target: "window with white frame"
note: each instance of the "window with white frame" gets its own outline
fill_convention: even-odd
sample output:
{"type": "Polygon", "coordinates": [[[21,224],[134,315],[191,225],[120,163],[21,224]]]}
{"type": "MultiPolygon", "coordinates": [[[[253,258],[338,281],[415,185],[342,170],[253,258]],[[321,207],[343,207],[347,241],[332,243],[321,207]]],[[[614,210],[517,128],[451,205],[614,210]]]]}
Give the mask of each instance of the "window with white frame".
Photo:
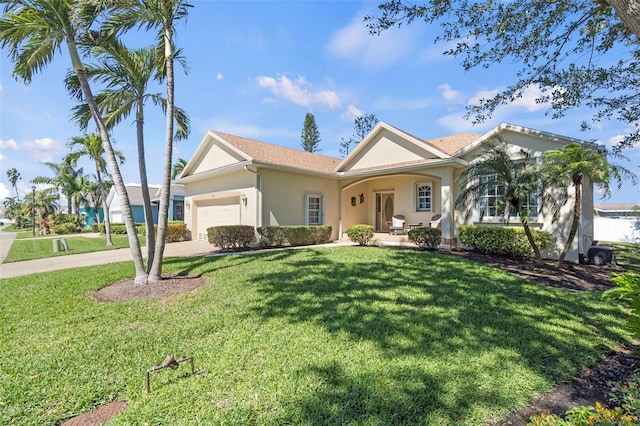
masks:
{"type": "MultiPolygon", "coordinates": [[[[480,218],[496,219],[499,218],[503,219],[507,217],[517,217],[517,213],[513,210],[512,206],[507,203],[505,193],[506,189],[504,184],[500,183],[493,185],[489,185],[484,192],[479,198],[478,207],[480,218]]],[[[534,218],[538,216],[539,200],[539,196],[537,191],[528,195],[527,199],[521,207],[521,211],[526,214],[528,218],[534,218]]],[[[495,182],[495,176],[485,176],[480,179],[486,182],[490,179],[495,182]]]]}
{"type": "Polygon", "coordinates": [[[433,198],[432,189],[432,183],[418,183],[416,186],[416,211],[432,211],[432,196],[433,198]]]}
{"type": "Polygon", "coordinates": [[[324,221],[324,207],[323,203],[324,197],[318,194],[307,194],[305,198],[306,198],[305,206],[306,214],[306,225],[322,225],[324,221]]]}

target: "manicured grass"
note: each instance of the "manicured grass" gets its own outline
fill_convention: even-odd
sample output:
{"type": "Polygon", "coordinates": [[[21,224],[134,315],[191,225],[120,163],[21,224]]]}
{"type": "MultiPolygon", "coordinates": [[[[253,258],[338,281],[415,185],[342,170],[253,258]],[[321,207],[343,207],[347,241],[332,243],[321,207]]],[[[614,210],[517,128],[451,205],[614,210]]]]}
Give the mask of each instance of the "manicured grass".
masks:
{"type": "Polygon", "coordinates": [[[97,303],[87,293],[133,274],[130,262],[0,280],[0,384],[0,424],[53,425],[106,403],[126,398],[130,407],[109,424],[120,425],[143,424],[217,425],[348,424],[459,424],[478,425],[494,421],[560,382],[567,381],[582,369],[630,338],[624,327],[625,314],[617,304],[601,300],[600,294],[559,290],[530,283],[482,265],[438,253],[359,247],[290,250],[192,259],[166,259],[165,271],[208,276],[210,285],[170,299],[110,304],[97,303]],[[187,365],[152,373],[152,394],[145,393],[145,371],[168,356],[194,356],[196,369],[206,371],[189,378],[187,365]]]}
{"type": "Polygon", "coordinates": [[[599,244],[611,247],[614,249],[614,254],[616,262],[620,265],[626,268],[635,270],[640,272],[640,244],[636,243],[603,242],[599,244]]]}
{"type": "MultiPolygon", "coordinates": [[[[65,251],[53,252],[53,238],[17,239],[13,241],[10,250],[4,263],[14,262],[52,257],[116,249],[130,247],[127,235],[112,235],[113,246],[106,246],[106,237],[102,236],[98,237],[85,237],[76,235],[63,235],[55,238],[66,238],[69,247],[69,251],[65,251]]],[[[139,241],[144,242],[145,238],[141,236],[139,241]]]]}

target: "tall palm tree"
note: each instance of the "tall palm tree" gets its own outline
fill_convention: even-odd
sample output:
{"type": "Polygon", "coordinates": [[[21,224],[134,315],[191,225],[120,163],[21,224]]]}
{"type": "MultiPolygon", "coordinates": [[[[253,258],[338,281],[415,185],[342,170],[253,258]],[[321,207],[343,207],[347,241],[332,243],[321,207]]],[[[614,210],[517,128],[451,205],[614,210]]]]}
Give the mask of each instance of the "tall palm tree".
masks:
{"type": "Polygon", "coordinates": [[[78,76],[85,100],[89,107],[101,138],[116,190],[120,199],[136,274],[135,285],[146,283],[149,277],[145,269],[128,196],[109,136],[85,73],[84,66],[81,56],[81,48],[90,47],[92,33],[89,29],[104,11],[100,9],[106,2],[92,2],[81,0],[10,0],[4,2],[4,12],[0,20],[0,47],[7,49],[14,66],[13,73],[14,77],[28,84],[34,74],[43,70],[53,59],[56,53],[66,46],[74,73],[78,76]]]}
{"type": "Polygon", "coordinates": [[[461,191],[455,202],[456,206],[470,208],[478,204],[481,197],[489,191],[497,187],[502,197],[505,216],[509,218],[511,209],[519,217],[528,241],[534,253],[537,262],[542,263],[540,249],[536,243],[528,223],[529,216],[539,213],[543,205],[553,204],[553,200],[546,194],[536,166],[532,161],[529,154],[522,150],[515,155],[507,152],[505,140],[499,138],[484,144],[488,151],[477,161],[473,163],[458,176],[461,191]],[[535,211],[529,210],[530,200],[540,197],[542,202],[535,211]]]}
{"type": "Polygon", "coordinates": [[[601,192],[603,199],[611,196],[610,181],[615,180],[619,189],[624,179],[630,179],[633,184],[637,183],[637,176],[627,169],[619,165],[609,163],[607,155],[616,158],[626,158],[618,154],[599,152],[595,147],[577,143],[569,143],[559,150],[549,150],[544,153],[541,171],[544,180],[557,191],[558,202],[564,205],[570,200],[569,187],[573,188],[574,192],[573,203],[573,213],[570,231],[562,252],[557,262],[557,266],[561,266],[573,242],[580,223],[583,186],[585,183],[597,185],[601,192]]]}
{"type": "Polygon", "coordinates": [[[8,170],[7,169],[6,175],[9,181],[13,187],[16,193],[17,202],[18,201],[20,201],[17,186],[17,181],[21,178],[19,173],[16,168],[12,168],[8,170]]]}
{"type": "Polygon", "coordinates": [[[174,36],[176,22],[187,17],[190,5],[184,0],[121,0],[115,6],[116,10],[106,26],[117,30],[126,30],[136,27],[146,30],[158,30],[158,48],[164,52],[164,58],[162,62],[162,73],[166,78],[166,124],[165,153],[158,219],[158,231],[155,248],[155,255],[149,273],[149,282],[161,281],[163,255],[167,230],[168,214],[170,199],[171,172],[174,137],[174,124],[175,118],[174,107],[174,60],[176,53],[174,36]]]}
{"type": "MultiPolygon", "coordinates": [[[[96,197],[96,192],[92,196],[96,208],[101,203],[105,216],[106,246],[113,246],[110,227],[110,222],[107,201],[107,188],[103,179],[103,174],[107,174],[107,165],[104,156],[104,149],[99,135],[93,134],[85,134],[81,136],[72,137],[67,144],[68,148],[72,149],[77,148],[68,155],[76,160],[82,157],[87,157],[94,161],[97,181],[97,193],[100,197],[96,197]]],[[[122,165],[125,160],[124,155],[119,150],[114,150],[114,154],[122,165]]]]}
{"type": "MultiPolygon", "coordinates": [[[[92,50],[99,60],[98,65],[86,65],[87,78],[105,85],[106,89],[96,96],[97,103],[103,115],[107,128],[111,129],[134,111],[137,131],[138,161],[144,208],[146,229],[147,272],[153,262],[155,249],[155,233],[153,219],[153,210],[150,197],[146,167],[144,139],[144,123],[145,119],[144,108],[145,102],[150,99],[153,103],[166,109],[166,100],[158,93],[148,93],[148,84],[154,76],[160,76],[159,67],[161,57],[156,49],[151,48],[127,49],[115,36],[104,40],[101,45],[92,50]]],[[[189,131],[189,121],[185,113],[180,108],[174,108],[178,128],[176,139],[187,138],[189,131]]],[[[81,104],[75,108],[73,118],[85,129],[91,117],[86,104],[81,104]]],[[[79,92],[77,77],[67,78],[67,87],[74,95],[79,92]]]]}

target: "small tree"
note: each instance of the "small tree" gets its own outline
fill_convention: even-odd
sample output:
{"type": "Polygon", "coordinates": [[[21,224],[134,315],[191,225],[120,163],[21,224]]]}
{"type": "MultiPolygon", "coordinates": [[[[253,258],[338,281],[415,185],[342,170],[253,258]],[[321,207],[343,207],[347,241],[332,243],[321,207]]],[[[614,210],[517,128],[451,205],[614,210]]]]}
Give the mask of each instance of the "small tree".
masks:
{"type": "MultiPolygon", "coordinates": [[[[597,184],[602,194],[602,200],[611,196],[610,180],[615,180],[619,189],[624,178],[630,179],[635,186],[637,182],[637,176],[624,167],[609,163],[605,153],[578,143],[571,143],[558,150],[549,150],[544,153],[541,172],[543,179],[549,187],[554,187],[557,192],[556,196],[560,204],[565,205],[570,199],[568,190],[570,186],[574,188],[574,204],[571,228],[564,248],[557,262],[557,266],[561,265],[571,246],[578,229],[581,213],[582,187],[585,182],[597,184]]],[[[608,155],[619,158],[626,158],[618,154],[609,153],[608,155]]]]}
{"type": "Polygon", "coordinates": [[[348,154],[352,145],[354,147],[363,140],[379,121],[374,114],[369,114],[356,118],[354,121],[354,127],[355,135],[346,140],[342,138],[340,153],[346,157],[348,154]]]}
{"type": "Polygon", "coordinates": [[[528,153],[522,150],[516,155],[510,154],[506,148],[506,142],[500,138],[485,144],[488,149],[487,153],[477,161],[473,163],[459,175],[458,182],[461,187],[461,191],[455,202],[456,206],[470,208],[478,203],[483,195],[493,188],[498,188],[504,200],[505,215],[508,219],[511,209],[519,217],[528,241],[532,248],[537,262],[542,263],[540,250],[529,227],[528,219],[531,214],[537,214],[542,206],[538,206],[538,211],[532,212],[526,207],[531,197],[542,196],[543,200],[542,205],[546,204],[553,205],[553,201],[544,189],[543,183],[539,178],[539,174],[528,153]]]}
{"type": "Polygon", "coordinates": [[[8,170],[7,169],[6,175],[8,179],[15,191],[17,200],[19,202],[20,200],[17,187],[17,182],[21,177],[20,173],[18,172],[16,168],[12,168],[8,170]]]}
{"type": "Polygon", "coordinates": [[[305,151],[313,153],[314,152],[319,152],[320,134],[317,127],[314,115],[311,113],[306,113],[304,122],[304,126],[302,131],[301,138],[302,146],[305,151]]]}

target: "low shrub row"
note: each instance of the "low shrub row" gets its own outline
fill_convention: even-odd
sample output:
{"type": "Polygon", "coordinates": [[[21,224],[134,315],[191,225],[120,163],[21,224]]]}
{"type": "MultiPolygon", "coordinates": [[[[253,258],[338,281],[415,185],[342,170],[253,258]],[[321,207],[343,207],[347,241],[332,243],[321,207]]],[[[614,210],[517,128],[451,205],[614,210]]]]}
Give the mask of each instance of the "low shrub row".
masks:
{"type": "Polygon", "coordinates": [[[75,223],[71,222],[67,222],[63,223],[59,223],[52,226],[50,228],[51,233],[58,235],[63,235],[68,234],[79,233],[81,229],[75,223]]]}
{"type": "MultiPolygon", "coordinates": [[[[189,233],[184,222],[180,221],[170,221],[167,225],[167,231],[166,242],[176,242],[189,240],[189,233]]],[[[110,227],[112,235],[122,235],[127,234],[125,224],[119,223],[111,223],[110,227]]],[[[105,235],[105,227],[104,223],[90,225],[93,232],[98,232],[105,235]]],[[[144,223],[135,225],[138,235],[146,235],[146,227],[144,223]]],[[[156,231],[157,233],[157,224],[155,226],[156,231]]],[[[55,234],[57,233],[54,229],[55,234]]]]}
{"type": "Polygon", "coordinates": [[[220,226],[208,228],[208,241],[212,244],[224,250],[245,249],[257,246],[264,248],[291,246],[295,246],[314,245],[329,242],[331,237],[332,226],[265,226],[257,229],[258,235],[257,240],[254,227],[246,225],[233,225],[231,226],[220,226]]]}
{"type": "MultiPolygon", "coordinates": [[[[484,254],[501,255],[518,259],[531,259],[534,255],[533,250],[530,245],[525,233],[523,229],[511,227],[464,225],[459,228],[460,242],[473,250],[484,254]]],[[[535,242],[541,250],[547,248],[551,241],[551,234],[548,232],[531,230],[535,242]]]]}
{"type": "MultiPolygon", "coordinates": [[[[123,235],[127,233],[125,223],[110,223],[111,234],[119,235],[123,235]]],[[[93,224],[91,225],[93,232],[98,232],[105,235],[105,226],[103,222],[99,224],[93,224]]],[[[136,228],[138,235],[146,235],[146,228],[144,223],[136,223],[136,228]]]]}

